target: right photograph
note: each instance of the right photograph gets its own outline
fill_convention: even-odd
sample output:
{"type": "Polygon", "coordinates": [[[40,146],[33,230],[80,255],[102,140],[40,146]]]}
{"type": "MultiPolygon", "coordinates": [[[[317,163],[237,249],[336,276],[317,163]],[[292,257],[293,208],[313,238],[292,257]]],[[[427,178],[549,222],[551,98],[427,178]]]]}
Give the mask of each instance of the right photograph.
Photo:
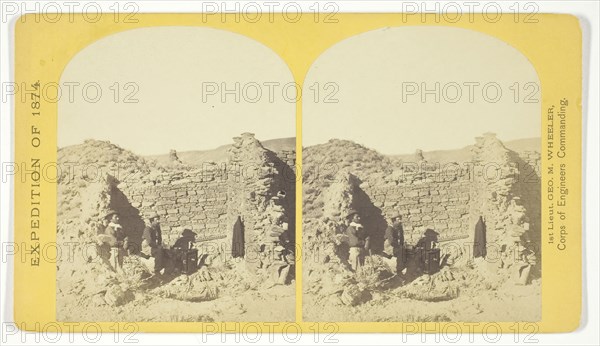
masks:
{"type": "MultiPolygon", "coordinates": [[[[412,26],[384,28],[349,37],[325,50],[313,63],[303,84],[302,143],[302,265],[303,321],[409,322],[536,321],[541,320],[541,186],[540,173],[542,94],[538,75],[527,57],[527,47],[514,47],[486,33],[442,26],[412,26]]],[[[543,116],[559,116],[559,109],[544,111],[543,116]]]]}

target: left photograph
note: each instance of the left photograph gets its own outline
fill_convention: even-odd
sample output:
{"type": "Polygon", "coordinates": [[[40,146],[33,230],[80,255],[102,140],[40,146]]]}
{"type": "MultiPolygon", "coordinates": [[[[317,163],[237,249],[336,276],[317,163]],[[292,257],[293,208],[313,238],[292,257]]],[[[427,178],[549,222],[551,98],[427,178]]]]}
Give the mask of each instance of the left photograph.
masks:
{"type": "Polygon", "coordinates": [[[248,37],[216,29],[193,27],[149,27],[108,35],[78,52],[64,70],[59,84],[72,87],[74,97],[61,97],[58,109],[58,153],[57,246],[69,256],[60,256],[57,262],[56,307],[57,321],[85,321],[248,322],[293,321],[295,317],[295,214],[296,154],[295,99],[285,92],[295,84],[289,68],[271,49],[248,37]]]}

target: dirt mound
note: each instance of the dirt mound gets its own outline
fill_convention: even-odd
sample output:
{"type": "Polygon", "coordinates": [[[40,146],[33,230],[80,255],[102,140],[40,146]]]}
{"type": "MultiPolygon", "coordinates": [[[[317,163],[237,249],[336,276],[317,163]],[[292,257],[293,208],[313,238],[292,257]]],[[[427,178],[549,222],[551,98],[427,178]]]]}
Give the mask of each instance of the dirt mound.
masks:
{"type": "MultiPolygon", "coordinates": [[[[69,163],[75,163],[80,170],[84,173],[93,173],[93,169],[101,170],[109,168],[107,172],[136,173],[134,172],[145,173],[150,172],[150,167],[145,159],[108,141],[91,140],[87,140],[83,143],[58,149],[58,162],[66,166],[70,166],[69,163]],[[89,168],[89,172],[84,169],[89,168]]],[[[94,178],[92,174],[84,174],[83,177],[94,178]]]]}
{"type": "Polygon", "coordinates": [[[393,169],[393,161],[374,150],[370,149],[351,141],[345,140],[333,139],[326,143],[308,147],[303,149],[303,162],[304,168],[303,183],[311,183],[317,181],[325,184],[333,178],[335,174],[342,170],[346,170],[352,172],[360,178],[364,178],[373,174],[389,172],[393,169]]]}

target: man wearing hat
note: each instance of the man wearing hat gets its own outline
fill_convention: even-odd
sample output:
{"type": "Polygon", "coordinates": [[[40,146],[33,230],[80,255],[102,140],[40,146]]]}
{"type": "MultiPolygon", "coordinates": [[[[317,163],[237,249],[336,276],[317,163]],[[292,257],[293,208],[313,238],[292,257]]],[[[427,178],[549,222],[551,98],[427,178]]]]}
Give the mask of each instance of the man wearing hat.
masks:
{"type": "Polygon", "coordinates": [[[417,242],[416,246],[417,248],[421,248],[426,251],[428,251],[436,247],[438,242],[439,233],[430,228],[427,228],[424,233],[422,238],[417,242]]]}
{"type": "Polygon", "coordinates": [[[364,265],[365,256],[368,250],[369,242],[368,234],[361,223],[361,218],[359,214],[355,209],[351,209],[346,217],[351,222],[346,231],[346,234],[348,238],[349,252],[349,261],[354,272],[364,265]]]}
{"type": "Polygon", "coordinates": [[[121,224],[120,223],[120,215],[114,210],[110,209],[105,215],[104,219],[109,222],[105,229],[104,233],[100,239],[100,241],[109,245],[111,256],[110,260],[112,265],[115,270],[122,268],[123,260],[128,244],[128,240],[121,224]]]}
{"type": "Polygon", "coordinates": [[[197,234],[187,227],[182,232],[181,236],[174,244],[171,251],[170,256],[175,262],[175,267],[187,274],[195,272],[198,266],[198,250],[193,248],[193,243],[195,243],[197,234]]]}
{"type": "Polygon", "coordinates": [[[426,273],[431,274],[439,270],[439,252],[438,243],[439,233],[435,231],[431,228],[427,228],[424,233],[422,238],[418,241],[415,247],[417,251],[417,257],[419,270],[425,271],[426,273]],[[437,262],[437,265],[436,265],[432,262],[437,262]]]}
{"type": "Polygon", "coordinates": [[[195,243],[197,234],[190,229],[186,227],[183,231],[180,238],[177,240],[173,246],[175,248],[179,248],[184,250],[188,250],[193,248],[193,243],[195,243]]]}
{"type": "Polygon", "coordinates": [[[397,274],[401,274],[403,269],[405,268],[404,259],[404,232],[403,227],[401,221],[401,216],[398,212],[394,212],[390,218],[390,224],[387,228],[385,232],[386,245],[392,248],[389,253],[396,257],[396,270],[397,274]]]}
{"type": "MultiPolygon", "coordinates": [[[[162,234],[160,226],[160,216],[156,212],[152,212],[148,217],[149,225],[146,226],[143,233],[143,241],[150,250],[150,256],[154,257],[155,261],[154,266],[154,274],[160,274],[160,271],[163,267],[163,255],[162,238],[162,234]]],[[[147,248],[144,250],[147,251],[147,248]]]]}

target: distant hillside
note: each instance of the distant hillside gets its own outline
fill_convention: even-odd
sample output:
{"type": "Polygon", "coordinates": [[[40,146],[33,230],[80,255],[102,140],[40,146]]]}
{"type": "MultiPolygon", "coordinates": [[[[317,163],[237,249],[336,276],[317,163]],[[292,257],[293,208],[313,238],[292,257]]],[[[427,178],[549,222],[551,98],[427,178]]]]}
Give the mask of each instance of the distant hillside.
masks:
{"type": "MultiPolygon", "coordinates": [[[[177,155],[182,163],[193,166],[201,165],[205,162],[214,162],[218,163],[227,161],[227,151],[231,146],[231,144],[226,144],[210,150],[198,150],[177,152],[177,155]]],[[[289,138],[284,138],[261,141],[261,144],[266,148],[272,151],[277,152],[284,150],[295,150],[296,140],[294,136],[289,138]]],[[[156,160],[159,164],[164,165],[170,164],[169,154],[164,154],[162,155],[157,155],[147,156],[144,158],[151,160],[156,160]]]]}
{"type": "MultiPolygon", "coordinates": [[[[470,160],[471,156],[471,150],[474,145],[470,145],[459,149],[444,150],[424,151],[423,155],[426,160],[433,162],[438,162],[442,163],[449,162],[462,162],[470,160]]],[[[531,151],[535,151],[540,152],[541,138],[537,137],[538,138],[531,138],[521,139],[503,142],[506,147],[511,150],[516,152],[531,151]]],[[[411,154],[389,155],[390,158],[398,159],[406,161],[410,161],[414,160],[414,153],[411,154]]]]}
{"type": "Polygon", "coordinates": [[[540,136],[535,138],[519,139],[518,140],[508,141],[504,143],[507,148],[514,151],[518,152],[527,151],[534,151],[541,152],[541,140],[540,136]]]}
{"type": "Polygon", "coordinates": [[[286,138],[274,139],[262,141],[261,142],[264,147],[272,151],[277,152],[283,150],[295,150],[296,146],[296,138],[294,137],[289,137],[291,138],[286,138]]]}

